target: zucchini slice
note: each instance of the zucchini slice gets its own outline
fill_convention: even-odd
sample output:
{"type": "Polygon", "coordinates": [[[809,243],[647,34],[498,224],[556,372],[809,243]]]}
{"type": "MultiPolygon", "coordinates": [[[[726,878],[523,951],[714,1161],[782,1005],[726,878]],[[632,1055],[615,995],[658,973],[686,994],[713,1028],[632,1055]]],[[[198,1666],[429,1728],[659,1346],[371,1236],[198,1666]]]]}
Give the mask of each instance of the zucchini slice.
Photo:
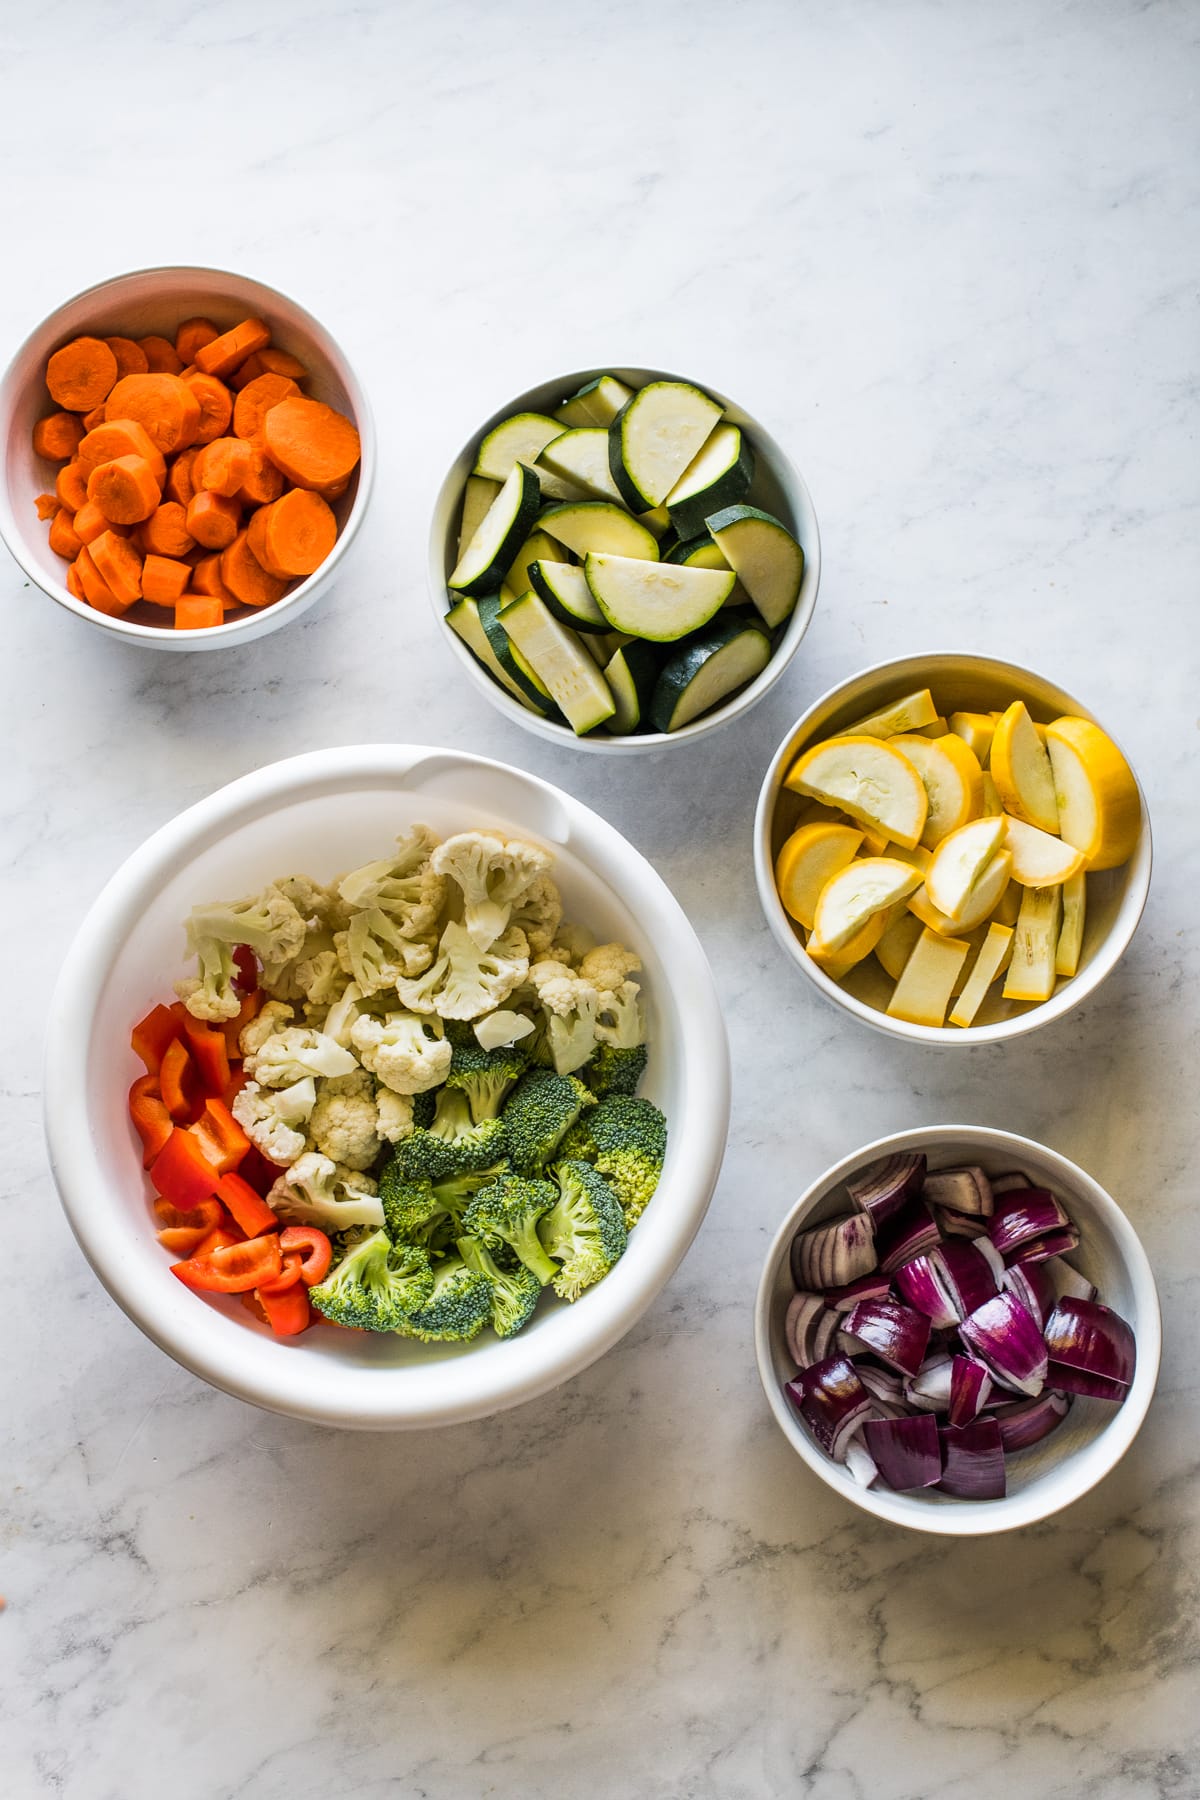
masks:
{"type": "Polygon", "coordinates": [[[604,674],[612,695],[615,710],[608,727],[613,734],[628,735],[638,730],[643,721],[647,720],[660,669],[660,661],[651,646],[639,641],[631,641],[627,646],[617,649],[604,668],[604,674]]]}
{"type": "Polygon", "coordinates": [[[609,373],[596,378],[582,387],[559,406],[557,415],[566,428],[594,426],[606,428],[621,409],[633,396],[634,390],[609,373]]]}
{"type": "Polygon", "coordinates": [[[551,475],[584,491],[587,496],[622,504],[622,497],[611,475],[608,464],[608,433],[598,426],[566,430],[545,447],[538,460],[538,469],[546,468],[551,475]]]}
{"type": "Polygon", "coordinates": [[[587,584],[610,627],[654,642],[674,642],[708,622],[724,603],[735,584],[734,572],[688,568],[666,563],[651,563],[627,557],[588,553],[584,565],[587,584]]]}
{"type": "Polygon", "coordinates": [[[510,639],[499,618],[507,599],[501,589],[501,594],[482,597],[478,603],[478,616],[491,650],[507,677],[519,690],[532,709],[545,715],[554,715],[557,710],[552,696],[544,683],[510,639]]]}
{"type": "Polygon", "coordinates": [[[500,490],[501,482],[470,474],[467,479],[464,488],[456,557],[460,558],[500,490]]]}
{"type": "Polygon", "coordinates": [[[517,461],[534,462],[547,443],[564,430],[561,422],[536,412],[525,412],[513,416],[498,425],[482,439],[478,448],[473,474],[500,481],[507,479],[517,461]]]}
{"type": "Polygon", "coordinates": [[[480,595],[496,588],[528,534],[538,511],[540,495],[537,477],[525,465],[517,464],[503,482],[497,495],[478,526],[449,579],[449,586],[459,592],[480,595]]]}
{"type": "Polygon", "coordinates": [[[579,632],[605,634],[610,630],[609,623],[597,604],[589,589],[584,571],[581,567],[556,560],[538,558],[527,567],[529,583],[556,619],[579,632]]]}
{"type": "Polygon", "coordinates": [[[733,505],[707,517],[706,527],[769,627],[774,630],[794,610],[799,594],[804,568],[804,551],[789,530],[777,518],[749,505],[733,505]]]}
{"type": "Polygon", "coordinates": [[[679,565],[724,570],[730,567],[723,554],[712,538],[705,534],[676,542],[662,560],[679,565]]]}
{"type": "Polygon", "coordinates": [[[730,424],[721,424],[716,427],[667,497],[666,503],[673,525],[682,540],[703,531],[705,516],[743,500],[750,488],[754,471],[754,455],[740,428],[730,424]]]}
{"type": "Polygon", "coordinates": [[[530,588],[529,566],[536,561],[548,559],[560,561],[564,560],[564,552],[561,546],[536,525],[526,538],[511,563],[504,579],[504,587],[511,590],[510,598],[518,598],[530,588]]]}
{"type": "Polygon", "coordinates": [[[458,601],[446,614],[446,624],[467,647],[490,676],[515,699],[528,709],[535,710],[532,702],[519,684],[508,674],[492,648],[479,616],[479,604],[475,599],[468,597],[458,601]]]}
{"type": "Polygon", "coordinates": [[[539,462],[526,464],[538,478],[542,503],[549,504],[570,501],[585,500],[590,497],[587,491],[553,473],[549,469],[539,462]]]}
{"type": "Polygon", "coordinates": [[[714,429],[724,410],[701,390],[687,383],[664,381],[651,383],[639,390],[609,426],[609,456],[612,475],[627,504],[637,513],[656,508],[663,503],[714,429]]]}
{"type": "Polygon", "coordinates": [[[654,562],[658,561],[658,543],[652,532],[620,507],[610,502],[592,500],[553,506],[545,509],[537,523],[559,543],[581,557],[592,551],[654,562]]]}
{"type": "Polygon", "coordinates": [[[638,515],[639,522],[655,536],[660,542],[670,528],[670,516],[665,506],[660,506],[651,510],[638,515]]]}
{"type": "Polygon", "coordinates": [[[723,620],[678,649],[662,669],[655,688],[650,710],[650,719],[656,728],[668,734],[679,729],[720,703],[760,674],[772,655],[770,639],[759,624],[723,620]]]}
{"type": "Polygon", "coordinates": [[[606,680],[575,634],[555,619],[539,596],[531,590],[502,609],[498,616],[514,650],[519,653],[544,684],[578,736],[588,732],[612,717],[616,708],[606,680]]]}

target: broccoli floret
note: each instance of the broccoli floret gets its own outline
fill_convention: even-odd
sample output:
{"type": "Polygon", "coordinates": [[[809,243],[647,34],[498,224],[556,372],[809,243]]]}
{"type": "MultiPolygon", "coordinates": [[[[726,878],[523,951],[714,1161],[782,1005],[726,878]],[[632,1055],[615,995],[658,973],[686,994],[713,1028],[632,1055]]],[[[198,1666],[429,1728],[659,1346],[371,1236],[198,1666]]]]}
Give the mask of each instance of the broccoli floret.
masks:
{"type": "Polygon", "coordinates": [[[628,1240],[622,1209],[603,1176],[585,1161],[571,1160],[558,1163],[552,1172],[561,1194],[555,1206],[538,1222],[538,1237],[548,1255],[562,1265],[553,1281],[555,1292],[568,1301],[575,1301],[583,1290],[603,1277],[621,1256],[628,1240]]]}
{"type": "Polygon", "coordinates": [[[581,1073],[594,1094],[600,1099],[611,1094],[634,1095],[647,1065],[648,1053],[646,1045],[618,1046],[602,1043],[581,1073]]]}
{"type": "Polygon", "coordinates": [[[491,1286],[491,1323],[496,1335],[501,1338],[512,1337],[523,1328],[535,1310],[542,1291],[541,1283],[531,1271],[519,1264],[515,1270],[502,1269],[481,1240],[464,1236],[457,1241],[457,1250],[468,1267],[486,1276],[491,1286]]]}
{"type": "Polygon", "coordinates": [[[428,1126],[416,1128],[396,1145],[395,1161],[401,1174],[408,1179],[425,1177],[436,1185],[479,1170],[488,1169],[505,1158],[505,1129],[501,1119],[484,1120],[478,1125],[474,1124],[466,1095],[459,1091],[444,1088],[438,1091],[434,1115],[428,1126]]]}
{"type": "Polygon", "coordinates": [[[594,1097],[585,1085],[573,1075],[560,1076],[553,1070],[538,1066],[528,1070],[521,1078],[503,1110],[502,1117],[508,1153],[515,1169],[522,1174],[537,1175],[553,1157],[564,1136],[578,1120],[585,1107],[595,1105],[594,1097]]]}
{"type": "Polygon", "coordinates": [[[591,1162],[610,1183],[622,1207],[627,1231],[633,1228],[655,1191],[665,1158],[667,1138],[666,1120],[660,1110],[646,1099],[610,1093],[570,1130],[562,1144],[563,1156],[591,1162]]]}
{"type": "Polygon", "coordinates": [[[501,1162],[481,1170],[465,1172],[435,1185],[426,1177],[413,1177],[407,1174],[399,1156],[395,1156],[384,1170],[380,1180],[380,1195],[386,1228],[395,1244],[411,1243],[423,1246],[436,1253],[444,1250],[458,1228],[462,1208],[476,1191],[507,1170],[507,1163],[501,1162]]]}
{"type": "Polygon", "coordinates": [[[558,1198],[557,1188],[548,1181],[527,1179],[518,1175],[505,1175],[479,1190],[462,1215],[465,1234],[479,1238],[490,1250],[506,1244],[545,1287],[553,1279],[558,1268],[548,1256],[537,1235],[538,1220],[554,1206],[558,1198]]]}
{"type": "Polygon", "coordinates": [[[404,1335],[427,1341],[468,1341],[476,1336],[492,1316],[492,1285],[487,1276],[468,1266],[455,1254],[447,1257],[434,1268],[432,1292],[420,1306],[407,1310],[394,1327],[404,1335]]]}
{"type": "Polygon", "coordinates": [[[411,1244],[394,1247],[385,1230],[378,1230],[350,1244],[342,1258],[322,1282],[310,1289],[310,1298],[319,1311],[337,1323],[374,1331],[399,1330],[401,1318],[427,1301],[435,1285],[428,1252],[411,1244]]]}
{"type": "Polygon", "coordinates": [[[505,1099],[527,1066],[528,1057],[517,1045],[484,1051],[468,1026],[468,1037],[453,1039],[449,1072],[445,1078],[446,1089],[461,1091],[466,1096],[474,1124],[498,1117],[505,1099]]]}
{"type": "Polygon", "coordinates": [[[413,1125],[415,1129],[427,1129],[433,1120],[436,1108],[436,1091],[428,1090],[413,1096],[413,1125]]]}

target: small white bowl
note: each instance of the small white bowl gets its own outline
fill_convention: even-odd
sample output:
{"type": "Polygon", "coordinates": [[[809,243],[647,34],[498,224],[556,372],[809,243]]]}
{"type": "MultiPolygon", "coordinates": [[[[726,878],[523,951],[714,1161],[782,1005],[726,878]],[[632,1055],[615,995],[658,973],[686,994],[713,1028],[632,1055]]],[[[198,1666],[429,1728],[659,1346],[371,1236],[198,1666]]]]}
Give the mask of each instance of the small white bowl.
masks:
{"type": "Polygon", "coordinates": [[[69,1221],[96,1274],[129,1317],[171,1357],[213,1385],[257,1405],[322,1424],[377,1429],[430,1426],[481,1417],[536,1397],[587,1367],[625,1334],[672,1275],[704,1218],[720,1170],[729,1118],[730,1080],[725,1028],[708,963],[684,912],[651,866],[613,827],[565,793],[513,767],[456,751],[406,746],[370,746],[318,751],[269,766],[226,786],[169,822],[128,859],[91,907],[69,953],[50,1008],[45,1069],[45,1121],[52,1168],[69,1221]],[[196,1297],[170,1275],[169,1258],[156,1241],[138,1143],[127,1119],[127,1089],[142,1070],[129,1048],[130,1027],[184,974],[182,920],[202,899],[248,893],[283,873],[301,871],[325,878],[381,854],[399,833],[420,820],[442,835],[491,825],[543,844],[552,854],[568,917],[634,948],[643,959],[651,1057],[643,1090],[668,1117],[668,1155],[658,1189],[615,1269],[571,1306],[547,1296],[521,1336],[501,1342],[488,1333],[471,1345],[420,1345],[394,1337],[315,1328],[293,1341],[275,1339],[234,1301],[196,1297]]]}
{"type": "Polygon", "coordinates": [[[55,311],[25,340],[0,381],[0,446],[4,459],[0,486],[0,535],[25,573],[50,598],[97,629],[128,642],[173,651],[215,650],[251,640],[279,628],[306,610],[327,589],[360,526],[369,499],[375,468],[375,435],[370,410],[355,373],[335,341],[318,321],[289,297],[249,277],[215,269],[180,266],[148,269],[121,275],[87,289],[55,311]],[[298,357],[310,371],[303,392],[347,414],[360,432],[362,461],[345,494],[331,504],[339,523],[336,545],[321,566],[270,607],[244,609],[219,626],[189,632],[104,614],[72,596],[65,584],[65,563],[48,546],[48,524],[38,521],[34,497],[53,488],[59,466],[35,456],[30,440],[34,424],[52,408],[44,378],[47,361],[56,348],[82,334],[173,337],[182,318],[205,315],[223,330],[252,315],[270,324],[274,345],[298,357]]]}
{"type": "Polygon", "coordinates": [[[784,777],[800,751],[912,690],[928,686],[945,714],[955,710],[1001,710],[1021,698],[1038,721],[1070,713],[1102,724],[1079,700],[1044,677],[1015,665],[975,655],[940,653],[914,656],[870,667],[834,687],[812,705],[785,736],[769,766],[760,791],[754,827],[754,866],[759,898],[772,933],[788,957],[822,996],[863,1022],[896,1038],[939,1046],[969,1046],[1012,1039],[1062,1017],[1094,991],[1120,960],[1138,925],[1148,896],[1152,863],[1150,818],[1140,783],[1141,833],[1133,855],[1123,866],[1088,876],[1084,940],[1077,975],[1060,983],[1052,998],[1037,1005],[1003,1000],[997,983],[980,1009],[976,1025],[931,1027],[889,1017],[885,1009],[893,986],[870,956],[841,983],[833,981],[807,954],[798,927],[780,902],[773,869],[778,850],[793,828],[804,801],[784,788],[784,777]]]}
{"type": "Polygon", "coordinates": [[[1033,1524],[1080,1498],[1113,1469],[1137,1436],[1154,1395],[1161,1354],[1161,1316],[1153,1273],[1139,1238],[1118,1205],[1087,1173],[1053,1150],[1016,1134],[971,1125],[928,1126],[892,1135],[857,1150],[817,1178],[786,1217],[768,1251],[755,1303],[755,1345],[760,1377],[775,1420],[797,1453],[831,1489],[872,1515],[910,1528],[950,1536],[977,1536],[1033,1524]],[[1080,1246],[1068,1259],[1096,1285],[1099,1299],[1126,1320],[1135,1335],[1137,1358],[1134,1379],[1122,1406],[1077,1396],[1063,1424],[1039,1444],[1006,1458],[1008,1492],[1003,1500],[971,1501],[929,1491],[898,1493],[880,1486],[865,1489],[819,1448],[793,1410],[783,1386],[796,1372],[784,1338],[784,1316],[794,1288],[790,1270],[790,1246],[797,1229],[851,1210],[843,1185],[848,1178],[883,1157],[910,1150],[926,1150],[931,1169],[977,1163],[992,1175],[1020,1168],[1059,1197],[1080,1232],[1080,1246]]]}
{"type": "Polygon", "coordinates": [[[590,753],[625,756],[690,742],[748,711],[775,685],[794,656],[813,616],[819,587],[821,554],[817,520],[807,486],[778,443],[754,417],[706,381],[662,370],[610,365],[570,372],[530,388],[497,409],[474,429],[441,484],[434,509],[429,540],[428,582],[431,604],[440,634],[474,685],[497,710],[537,736],[590,753]],[[779,633],[771,659],[761,674],[727,702],[676,732],[610,736],[601,732],[582,736],[527,709],[505,692],[444,622],[448,606],[447,581],[455,566],[463,489],[483,435],[518,411],[550,411],[587,382],[609,372],[634,388],[659,380],[694,382],[724,407],[726,421],[743,427],[755,453],[756,473],[747,499],[780,519],[799,541],[804,553],[804,568],[797,606],[779,633]]]}

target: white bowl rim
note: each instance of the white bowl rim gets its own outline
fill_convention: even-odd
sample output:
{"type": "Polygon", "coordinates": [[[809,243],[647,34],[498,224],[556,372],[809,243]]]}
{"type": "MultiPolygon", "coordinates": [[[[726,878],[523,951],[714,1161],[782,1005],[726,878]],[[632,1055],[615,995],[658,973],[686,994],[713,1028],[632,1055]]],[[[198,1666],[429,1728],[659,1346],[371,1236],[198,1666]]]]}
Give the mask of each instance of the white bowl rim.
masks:
{"type": "Polygon", "coordinates": [[[350,399],[362,447],[354,502],[330,554],[316,571],[269,609],[260,609],[226,623],[196,631],[177,631],[172,627],[147,625],[104,614],[74,597],[63,583],[51,583],[26,550],[6,482],[0,481],[0,537],[25,575],[45,595],[86,623],[124,641],[177,649],[222,649],[241,637],[259,635],[266,610],[273,615],[272,629],[290,612],[307,608],[318,582],[323,590],[359,529],[373,487],[376,461],[376,433],[370,405],[356,371],[326,327],[290,294],[258,278],[209,265],[164,264],[135,269],[95,282],[63,301],[28,333],[0,376],[0,393],[6,390],[26,365],[32,343],[65,309],[141,278],[213,276],[281,300],[302,319],[305,329],[334,348],[339,362],[338,373],[350,399]]]}
{"type": "MultiPolygon", "coordinates": [[[[401,1429],[456,1423],[522,1404],[574,1377],[616,1344],[657,1296],[685,1256],[707,1212],[723,1161],[730,1109],[731,1077],[727,1034],[712,972],[696,932],[672,892],[644,856],[602,817],[553,785],[499,760],[435,746],[374,744],[308,752],[255,770],[212,793],[166,822],[127,857],[91,905],[67,954],[48,1010],[44,1064],[44,1128],[51,1168],[67,1220],[95,1274],[128,1317],[173,1359],[212,1385],[251,1403],[316,1423],[363,1429],[401,1429]],[[585,865],[620,863],[622,899],[668,920],[673,986],[681,982],[705,1053],[688,1062],[688,1112],[698,1129],[676,1131],[677,1228],[668,1244],[620,1288],[598,1284],[569,1316],[579,1328],[570,1353],[516,1384],[504,1365],[485,1383],[477,1368],[458,1397],[396,1395],[405,1375],[421,1377],[423,1368],[361,1371],[323,1361],[324,1375],[314,1382],[313,1360],[279,1361],[277,1380],[248,1378],[230,1333],[227,1353],[216,1346],[199,1353],[171,1320],[167,1286],[127,1288],[122,1276],[121,1229],[109,1234],[93,1196],[108,1187],[88,1132],[88,1058],[92,1021],[110,969],[110,941],[125,942],[164,868],[265,811],[353,779],[402,786],[404,776],[429,756],[480,770],[499,770],[566,812],[571,822],[570,850],[585,865]]],[[[475,1359],[466,1356],[455,1368],[469,1368],[475,1359]]]]}
{"type": "MultiPolygon", "coordinates": [[[[776,942],[823,997],[881,1033],[911,1042],[920,1042],[937,1048],[968,1047],[1009,1040],[1056,1021],[1090,995],[1115,967],[1135,933],[1147,903],[1153,864],[1153,840],[1149,810],[1142,785],[1130,759],[1125,757],[1138,790],[1142,821],[1140,841],[1131,861],[1144,866],[1144,874],[1131,891],[1132,903],[1123,933],[1111,932],[1102,953],[1046,1001],[1000,1022],[963,1028],[927,1026],[892,1018],[846,991],[808,957],[795,935],[775,885],[771,846],[773,819],[783,765],[795,753],[792,745],[812,719],[831,705],[839,694],[863,681],[932,671],[924,686],[935,682],[938,667],[961,664],[965,659],[988,665],[990,671],[1047,686],[1063,696],[1073,711],[1100,724],[1093,713],[1058,683],[1028,668],[976,651],[936,651],[909,655],[866,666],[831,686],[783,734],[761,783],[755,814],[753,854],[756,884],[762,909],[776,942]]],[[[1124,749],[1105,725],[1104,730],[1124,756],[1124,749]]]]}
{"type": "Polygon", "coordinates": [[[492,412],[463,443],[438,485],[430,531],[427,587],[438,634],[480,692],[505,716],[544,740],[592,754],[631,755],[667,749],[692,741],[732,721],[755,705],[781,678],[795,656],[815,614],[821,575],[821,543],[818,519],[806,481],[776,437],[746,408],[715,385],[681,374],[624,360],[573,371],[531,385],[492,412]],[[768,459],[781,474],[780,486],[791,486],[811,517],[811,545],[804,543],[805,575],[811,566],[814,578],[807,604],[799,605],[788,621],[778,646],[760,675],[726,703],[675,732],[610,737],[578,736],[568,727],[540,717],[508,695],[486,672],[459,638],[445,626],[446,577],[444,547],[437,539],[436,513],[455,464],[473,451],[481,436],[513,412],[528,409],[532,396],[548,386],[562,386],[565,395],[602,374],[639,370],[651,380],[681,381],[700,388],[744,416],[751,430],[767,442],[771,453],[768,459]]]}
{"type": "Polygon", "coordinates": [[[1161,1308],[1151,1265],[1138,1235],[1120,1206],[1094,1178],[1065,1156],[1037,1140],[996,1128],[964,1124],[932,1124],[890,1134],[851,1152],[819,1176],[796,1201],[774,1235],[765,1258],[755,1299],[754,1336],[759,1377],[774,1418],[792,1447],[831,1490],[879,1518],[919,1531],[958,1537],[988,1535],[1037,1523],[1085,1495],[1114,1469],[1137,1436],[1153,1398],[1160,1365],[1162,1341],[1161,1308]],[[1029,1151],[1052,1166],[1064,1192],[1082,1191],[1105,1220],[1117,1244],[1137,1298],[1137,1362],[1129,1393],[1100,1436],[1078,1454],[1077,1463],[1088,1463],[1072,1482],[1068,1477],[1072,1461],[1062,1464],[1050,1480],[999,1501],[962,1501],[957,1505],[932,1506],[918,1517],[897,1503],[904,1498],[885,1489],[844,1489],[830,1479],[833,1465],[795,1416],[778,1383],[771,1359],[770,1308],[775,1276],[795,1232],[809,1210],[851,1174],[871,1162],[901,1151],[965,1143],[1019,1163],[1029,1151]]]}

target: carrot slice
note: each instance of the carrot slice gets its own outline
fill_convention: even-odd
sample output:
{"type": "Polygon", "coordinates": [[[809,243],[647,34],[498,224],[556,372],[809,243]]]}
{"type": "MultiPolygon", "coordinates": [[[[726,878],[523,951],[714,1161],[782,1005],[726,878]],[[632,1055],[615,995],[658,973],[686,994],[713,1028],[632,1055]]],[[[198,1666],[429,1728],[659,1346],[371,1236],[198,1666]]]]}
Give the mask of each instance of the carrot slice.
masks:
{"type": "Polygon", "coordinates": [[[35,424],[32,435],[32,443],[35,454],[49,461],[66,462],[73,458],[84,435],[82,423],[76,413],[60,411],[40,420],[35,424]]]}
{"type": "Polygon", "coordinates": [[[82,602],[86,602],[86,597],[76,564],[72,564],[67,570],[66,579],[66,584],[68,591],[73,597],[82,602]]]}
{"type": "Polygon", "coordinates": [[[191,477],[197,491],[205,490],[232,498],[236,495],[251,471],[254,459],[252,448],[241,439],[233,437],[221,437],[201,449],[192,468],[191,477]]]}
{"type": "Polygon", "coordinates": [[[178,375],[184,366],[183,362],[171,340],[161,335],[152,334],[137,340],[138,345],[147,359],[149,373],[165,373],[178,375]]]}
{"type": "Polygon", "coordinates": [[[94,564],[88,549],[83,548],[73,566],[77,572],[85,600],[95,609],[113,616],[119,616],[128,610],[129,603],[119,600],[112,592],[94,564]]]}
{"type": "Polygon", "coordinates": [[[93,564],[118,601],[130,605],[142,595],[141,573],[143,560],[128,539],[108,531],[95,538],[88,548],[93,564]]]}
{"type": "Polygon", "coordinates": [[[210,550],[222,550],[233,542],[237,534],[240,521],[240,508],[235,499],[214,492],[198,491],[188,505],[186,512],[187,529],[196,542],[210,550]]]}
{"type": "Polygon", "coordinates": [[[186,448],[194,442],[201,423],[201,405],[190,387],[177,375],[165,372],[126,376],[115,385],[106,402],[106,418],[113,421],[128,419],[140,423],[165,457],[186,448]]]}
{"type": "Polygon", "coordinates": [[[149,517],[160,503],[161,491],[154,469],[145,458],[134,455],[125,455],[104,463],[93,469],[88,481],[88,497],[97,504],[110,522],[124,525],[135,524],[149,517]]]}
{"type": "Polygon", "coordinates": [[[51,550],[57,555],[70,562],[74,560],[84,546],[74,527],[71,515],[64,509],[59,508],[51,524],[48,539],[51,550]]]}
{"type": "Polygon", "coordinates": [[[289,377],[299,383],[307,379],[309,371],[304,364],[291,354],[272,346],[267,346],[257,354],[263,371],[289,377]]]}
{"type": "Polygon", "coordinates": [[[192,571],[187,563],[152,553],[146,556],[142,569],[142,598],[160,606],[174,607],[187,589],[192,571]]]}
{"type": "Polygon", "coordinates": [[[53,520],[62,507],[57,494],[43,493],[35,497],[34,505],[38,515],[39,521],[53,520]]]}
{"type": "Polygon", "coordinates": [[[98,406],[83,415],[82,422],[85,433],[89,432],[105,422],[106,414],[105,402],[101,402],[98,406]]]}
{"type": "Polygon", "coordinates": [[[166,462],[161,452],[140,423],[129,419],[114,419],[99,425],[85,434],[79,446],[78,459],[88,475],[101,464],[123,456],[132,455],[141,457],[149,463],[161,485],[166,479],[166,462]]]}
{"type": "Polygon", "coordinates": [[[113,529],[122,534],[129,528],[113,524],[94,501],[85,499],[84,504],[73,514],[73,528],[83,544],[88,545],[106,530],[113,529]]]}
{"type": "Polygon", "coordinates": [[[182,452],[174,458],[168,469],[164,493],[166,498],[177,502],[186,508],[194,494],[195,488],[191,478],[191,470],[199,450],[197,446],[182,452]]]}
{"type": "Polygon", "coordinates": [[[266,528],[271,507],[259,507],[248,519],[246,527],[247,544],[255,559],[266,572],[282,580],[290,579],[286,572],[273,564],[266,542],[266,528]]]}
{"type": "Polygon", "coordinates": [[[233,411],[233,431],[239,439],[252,439],[260,430],[267,412],[282,401],[300,393],[298,385],[292,378],[272,373],[264,373],[253,380],[238,393],[233,411]]]}
{"type": "Polygon", "coordinates": [[[314,572],[333,549],[337,536],[337,521],[326,501],[316,493],[296,488],[268,507],[262,508],[254,519],[263,518],[262,541],[266,554],[264,565],[271,572],[284,577],[306,576],[314,572]]]}
{"type": "Polygon", "coordinates": [[[233,412],[233,397],[227,387],[214,376],[207,375],[193,368],[185,371],[182,377],[195,395],[201,407],[201,424],[195,440],[196,445],[204,446],[227,433],[233,412]]]}
{"type": "Polygon", "coordinates": [[[174,348],[182,363],[186,365],[194,363],[196,352],[202,347],[215,341],[219,334],[218,328],[208,317],[194,316],[181,322],[176,332],[174,348]]]}
{"type": "Polygon", "coordinates": [[[104,340],[116,359],[119,379],[129,374],[148,372],[150,367],[146,352],[138,342],[123,336],[108,336],[104,340]]]}
{"type": "Polygon", "coordinates": [[[272,575],[261,567],[249,547],[246,532],[241,531],[221,556],[221,577],[226,586],[238,601],[251,606],[260,607],[272,604],[282,598],[288,584],[284,579],[272,575]]]}
{"type": "Polygon", "coordinates": [[[117,361],[112,351],[102,339],[82,335],[56,351],[49,359],[46,372],[46,385],[56,406],[75,412],[87,412],[105,400],[118,378],[117,361]]]}
{"type": "Polygon", "coordinates": [[[55,489],[56,496],[63,506],[73,513],[86,503],[87,497],[86,486],[88,470],[76,459],[60,469],[56,478],[55,489]]]}
{"type": "Polygon", "coordinates": [[[263,352],[253,352],[229,378],[229,384],[236,392],[240,392],[247,385],[266,371],[262,358],[263,352]]]}
{"type": "Polygon", "coordinates": [[[224,609],[220,598],[199,594],[181,596],[175,608],[175,629],[197,629],[210,628],[223,622],[224,609]]]}
{"type": "Polygon", "coordinates": [[[235,606],[237,601],[222,580],[220,572],[220,554],[211,554],[195,564],[191,572],[191,591],[220,599],[224,605],[235,606]]]}
{"type": "Polygon", "coordinates": [[[324,488],[349,478],[360,458],[359,432],[348,418],[321,402],[297,394],[272,407],[263,421],[263,436],[267,454],[295,485],[313,489],[324,488]]]}
{"type": "Polygon", "coordinates": [[[194,364],[205,373],[225,377],[239,368],[249,355],[262,349],[270,342],[270,329],[261,319],[249,318],[197,350],[194,364]]]}
{"type": "Polygon", "coordinates": [[[167,501],[160,505],[141,526],[141,537],[146,553],[169,558],[180,558],[193,548],[195,541],[187,528],[185,507],[177,501],[167,501]]]}
{"type": "Polygon", "coordinates": [[[257,506],[269,504],[281,497],[286,485],[285,477],[267,455],[259,439],[248,440],[252,453],[252,463],[238,496],[246,505],[257,506]]]}

